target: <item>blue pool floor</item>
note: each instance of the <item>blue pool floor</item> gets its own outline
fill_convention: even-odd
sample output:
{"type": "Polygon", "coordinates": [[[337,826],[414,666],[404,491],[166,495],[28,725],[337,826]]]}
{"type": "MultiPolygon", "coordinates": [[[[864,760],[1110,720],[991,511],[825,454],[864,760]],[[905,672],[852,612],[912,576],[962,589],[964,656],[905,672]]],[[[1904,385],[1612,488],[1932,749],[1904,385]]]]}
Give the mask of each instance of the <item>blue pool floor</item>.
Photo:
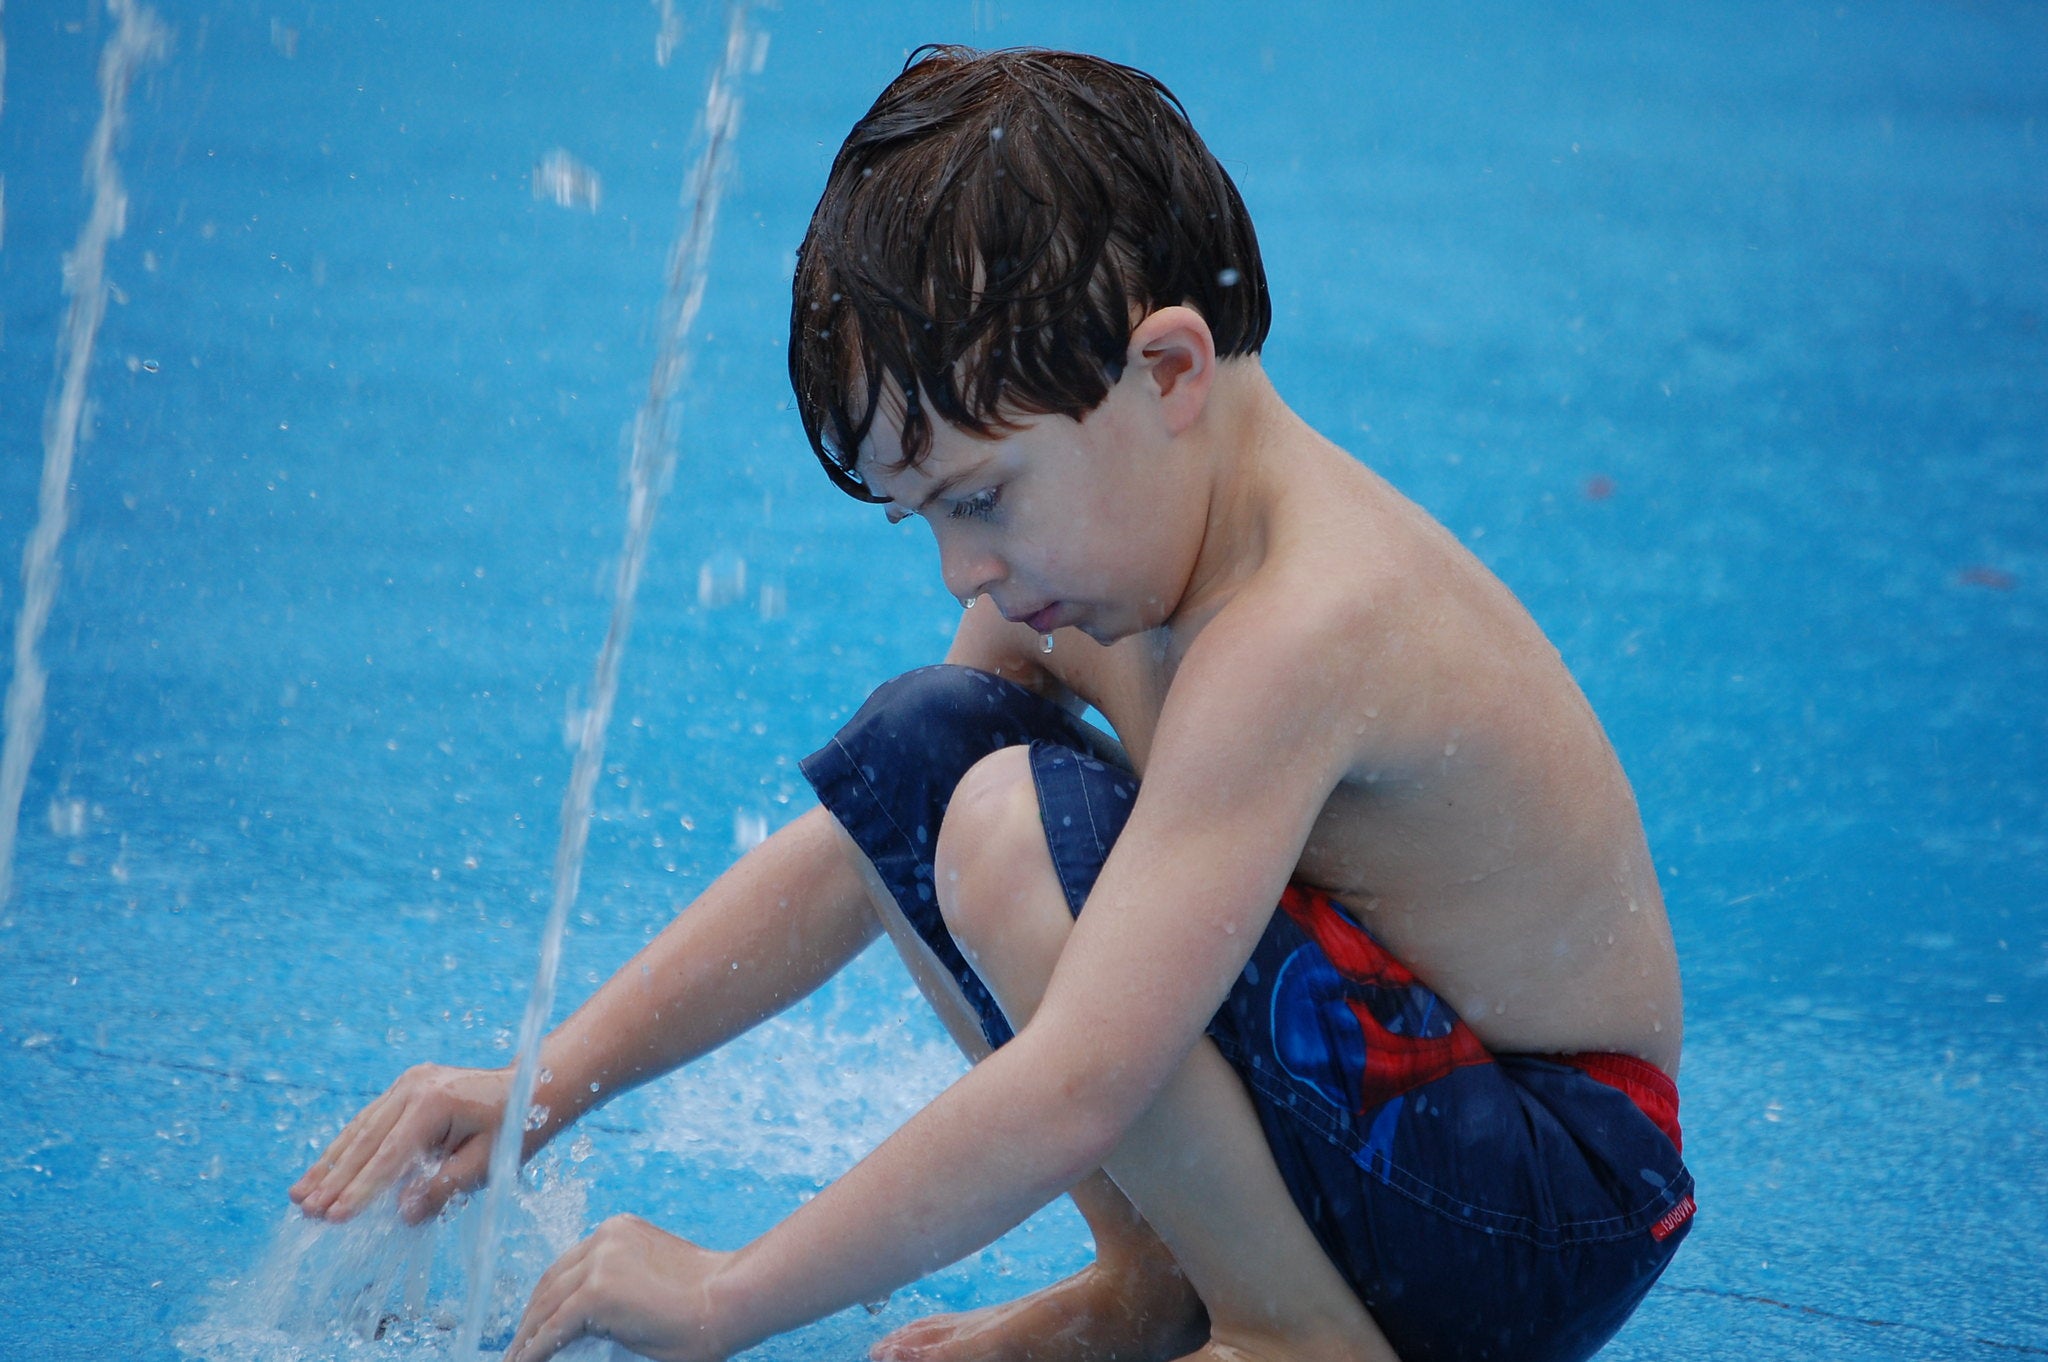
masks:
{"type": "MultiPolygon", "coordinates": [[[[1520,594],[1578,675],[1638,787],[1689,989],[1682,1117],[1703,1206],[1691,1241],[1604,1358],[1984,1359],[2048,1355],[2048,767],[2048,26],[2034,5],[1712,3],[1675,9],[1192,3],[1173,26],[1097,6],[921,0],[878,14],[824,0],[783,0],[747,101],[672,490],[642,591],[562,985],[571,1007],[733,858],[736,833],[809,807],[794,764],[886,676],[936,657],[955,617],[924,539],[832,493],[805,452],[781,372],[790,256],[838,138],[917,42],[1075,45],[1152,69],[1176,89],[1248,198],[1276,292],[1269,371],[1302,414],[1435,513],[1520,594]]],[[[49,717],[24,806],[16,891],[0,921],[0,1308],[37,1358],[441,1356],[433,1340],[250,1342],[237,1297],[287,1223],[283,1189],[353,1109],[410,1062],[501,1063],[531,977],[567,761],[564,715],[586,700],[621,528],[621,433],[645,386],[662,269],[718,16],[687,3],[675,61],[654,61],[658,8],[420,2],[397,8],[159,0],[172,50],[137,86],[120,160],[130,192],[49,632],[49,717]],[[533,167],[561,147],[602,177],[595,212],[535,198],[533,167]]],[[[874,953],[816,998],[723,1056],[610,1106],[553,1168],[545,1238],[626,1209],[717,1246],[756,1234],[858,1156],[957,1069],[898,966],[874,953]]],[[[0,145],[0,620],[15,617],[49,387],[106,17],[80,0],[9,6],[0,145]]],[[[759,1350],[768,1359],[847,1356],[917,1311],[1002,1299],[1085,1260],[1079,1220],[1058,1207],[871,1316],[856,1311],[759,1350]]]]}

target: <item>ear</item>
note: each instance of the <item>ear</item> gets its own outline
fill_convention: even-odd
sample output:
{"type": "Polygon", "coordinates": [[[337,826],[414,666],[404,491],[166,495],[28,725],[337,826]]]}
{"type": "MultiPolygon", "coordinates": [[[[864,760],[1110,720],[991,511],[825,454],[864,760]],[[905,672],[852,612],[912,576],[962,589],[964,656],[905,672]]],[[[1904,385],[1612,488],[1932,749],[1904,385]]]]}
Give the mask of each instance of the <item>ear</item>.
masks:
{"type": "Polygon", "coordinates": [[[1139,378],[1159,404],[1169,434],[1177,436],[1193,425],[1201,416],[1213,383],[1217,364],[1212,333],[1205,319],[1194,309],[1178,305],[1155,310],[1132,329],[1125,376],[1139,378]]]}

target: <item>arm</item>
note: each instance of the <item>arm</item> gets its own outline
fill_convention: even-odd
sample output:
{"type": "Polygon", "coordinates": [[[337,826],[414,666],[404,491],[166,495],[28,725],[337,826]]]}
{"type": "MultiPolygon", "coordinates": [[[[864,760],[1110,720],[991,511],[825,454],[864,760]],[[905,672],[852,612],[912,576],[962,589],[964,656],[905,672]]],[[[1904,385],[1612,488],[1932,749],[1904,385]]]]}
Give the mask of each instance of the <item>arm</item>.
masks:
{"type": "Polygon", "coordinates": [[[694,1268],[685,1290],[698,1304],[702,1351],[677,1355],[721,1356],[857,1301],[873,1299],[986,1243],[1107,1159],[1181,1063],[1248,958],[1329,793],[1348,765],[1359,738],[1345,707],[1346,665],[1284,623],[1231,626],[1218,619],[1190,651],[1162,714],[1139,801],[1056,968],[1038,1011],[1014,1042],[979,1065],[847,1175],[754,1244],[694,1268]]]}
{"type": "Polygon", "coordinates": [[[536,1149],[588,1110],[709,1052],[806,996],[856,956],[880,931],[864,886],[827,812],[815,808],[779,831],[737,862],[542,1043],[542,1064],[554,1077],[536,1098],[552,1112],[537,1134],[536,1149]]]}
{"type": "MultiPolygon", "coordinates": [[[[542,1043],[543,1082],[533,1099],[550,1114],[527,1138],[521,1157],[530,1157],[582,1114],[612,1097],[700,1056],[805,996],[857,954],[880,930],[863,886],[827,813],[816,809],[779,831],[737,862],[542,1043]]],[[[451,1195],[482,1183],[496,1126],[509,1092],[511,1070],[472,1070],[423,1065],[410,1070],[355,1118],[289,1193],[309,1216],[345,1220],[423,1160],[439,1161],[437,1170],[407,1190],[404,1211],[414,1223],[436,1214],[451,1195]]]]}

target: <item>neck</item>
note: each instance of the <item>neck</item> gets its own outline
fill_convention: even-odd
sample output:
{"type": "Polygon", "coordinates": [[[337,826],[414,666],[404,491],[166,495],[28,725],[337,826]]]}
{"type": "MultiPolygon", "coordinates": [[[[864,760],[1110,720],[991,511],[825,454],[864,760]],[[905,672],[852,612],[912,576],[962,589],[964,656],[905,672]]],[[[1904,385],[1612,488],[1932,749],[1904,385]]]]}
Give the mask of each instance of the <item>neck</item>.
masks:
{"type": "Polygon", "coordinates": [[[1276,466],[1298,442],[1284,437],[1307,428],[1278,395],[1256,355],[1221,362],[1201,418],[1183,436],[1199,467],[1206,469],[1206,510],[1199,547],[1179,602],[1162,627],[1166,649],[1179,654],[1257,569],[1265,557],[1270,516],[1286,472],[1276,466]]]}

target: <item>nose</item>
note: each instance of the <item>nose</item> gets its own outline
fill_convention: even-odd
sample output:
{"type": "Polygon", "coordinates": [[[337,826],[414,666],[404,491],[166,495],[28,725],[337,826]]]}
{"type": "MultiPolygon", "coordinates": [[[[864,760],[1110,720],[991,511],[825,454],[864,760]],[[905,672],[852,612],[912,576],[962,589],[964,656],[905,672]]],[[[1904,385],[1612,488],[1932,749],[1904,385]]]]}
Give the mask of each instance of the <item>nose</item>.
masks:
{"type": "Polygon", "coordinates": [[[1005,578],[1006,568],[1000,557],[984,547],[961,542],[966,536],[940,534],[939,539],[942,577],[950,594],[964,600],[980,597],[1005,578]]]}

